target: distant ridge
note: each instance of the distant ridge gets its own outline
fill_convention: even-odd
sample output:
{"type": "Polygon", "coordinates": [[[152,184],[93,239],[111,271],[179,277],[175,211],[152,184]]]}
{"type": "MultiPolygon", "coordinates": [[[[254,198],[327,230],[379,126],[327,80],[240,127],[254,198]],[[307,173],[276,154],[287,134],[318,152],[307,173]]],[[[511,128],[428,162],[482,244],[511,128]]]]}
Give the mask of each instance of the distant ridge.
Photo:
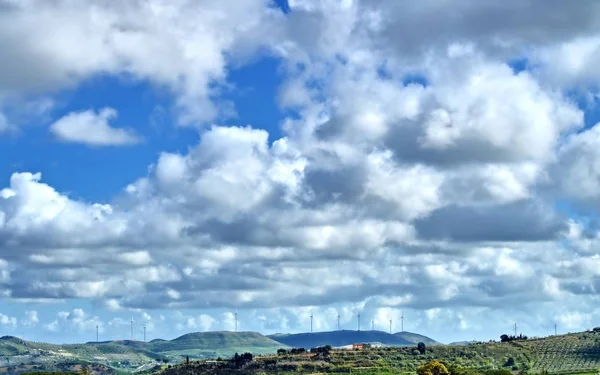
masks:
{"type": "Polygon", "coordinates": [[[440,344],[436,341],[423,335],[407,332],[400,332],[395,334],[391,334],[381,331],[374,330],[364,331],[341,330],[337,331],[292,334],[277,334],[266,336],[290,347],[301,347],[309,349],[313,347],[329,345],[336,347],[340,347],[350,345],[354,343],[375,343],[392,346],[407,346],[416,345],[419,341],[429,345],[440,344]]]}
{"type": "Polygon", "coordinates": [[[134,340],[92,341],[82,344],[56,344],[29,342],[13,336],[6,336],[0,337],[0,356],[26,355],[32,350],[38,350],[67,353],[68,356],[91,361],[98,357],[109,358],[120,358],[124,356],[130,359],[139,360],[161,359],[167,357],[179,357],[204,358],[222,356],[230,356],[237,352],[251,352],[256,354],[275,353],[277,349],[282,347],[282,344],[256,332],[239,332],[222,331],[218,332],[200,332],[184,334],[172,340],[157,339],[147,342],[134,340]]]}
{"type": "Polygon", "coordinates": [[[242,332],[220,331],[214,331],[212,332],[198,332],[185,334],[169,341],[165,340],[160,341],[154,340],[148,344],[148,349],[157,352],[191,349],[198,349],[209,350],[231,348],[250,348],[254,347],[261,348],[271,348],[275,349],[281,347],[280,343],[269,338],[257,332],[242,332]]]}

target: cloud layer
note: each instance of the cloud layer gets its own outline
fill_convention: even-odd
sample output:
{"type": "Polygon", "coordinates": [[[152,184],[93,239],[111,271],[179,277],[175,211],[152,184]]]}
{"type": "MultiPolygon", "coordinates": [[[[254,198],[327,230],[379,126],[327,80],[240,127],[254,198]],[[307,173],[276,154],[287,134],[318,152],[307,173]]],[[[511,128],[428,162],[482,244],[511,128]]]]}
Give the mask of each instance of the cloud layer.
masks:
{"type": "MultiPolygon", "coordinates": [[[[600,316],[594,307],[600,283],[599,233],[594,220],[600,197],[600,125],[586,124],[580,97],[596,97],[599,76],[588,61],[599,56],[599,2],[527,1],[433,2],[293,0],[287,15],[265,1],[134,1],[126,6],[59,1],[10,1],[0,8],[0,46],[10,58],[0,75],[0,101],[49,93],[79,83],[97,74],[128,75],[171,90],[181,124],[203,127],[199,143],[185,153],[162,152],[148,173],[130,184],[109,203],[85,202],[53,188],[35,171],[15,173],[0,194],[0,293],[10,300],[90,299],[112,309],[257,309],[263,329],[297,329],[306,319],[306,309],[318,309],[323,316],[344,312],[350,322],[356,309],[368,309],[381,325],[404,309],[414,309],[432,327],[445,319],[466,331],[517,306],[532,328],[550,319],[577,330],[600,316]],[[227,82],[227,69],[265,52],[280,59],[285,78],[277,98],[281,107],[294,113],[282,121],[282,137],[273,140],[268,131],[251,126],[209,126],[229,104],[219,100],[217,87],[227,82]],[[577,301],[578,311],[562,309],[567,301],[577,301]]],[[[107,108],[97,112],[85,109],[56,120],[49,130],[62,140],[96,145],[129,145],[139,140],[135,134],[108,124],[117,111],[107,108]]],[[[231,316],[199,314],[179,317],[178,326],[192,330],[231,326],[231,316]]],[[[96,318],[78,309],[58,316],[48,326],[96,324],[96,318]]],[[[16,325],[16,319],[0,314],[0,325],[16,325]]],[[[9,122],[0,115],[0,132],[9,122]]]]}

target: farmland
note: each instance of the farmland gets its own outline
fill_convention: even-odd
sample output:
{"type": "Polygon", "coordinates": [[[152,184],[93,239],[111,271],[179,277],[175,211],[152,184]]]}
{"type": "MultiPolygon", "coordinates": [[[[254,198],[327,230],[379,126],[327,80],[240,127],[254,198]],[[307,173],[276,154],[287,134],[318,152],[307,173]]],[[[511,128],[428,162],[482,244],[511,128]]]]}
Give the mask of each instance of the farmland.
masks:
{"type": "Polygon", "coordinates": [[[481,343],[459,346],[432,345],[427,347],[423,352],[419,352],[415,346],[370,348],[361,350],[331,350],[326,353],[312,353],[290,354],[288,350],[285,354],[255,357],[252,361],[238,368],[232,366],[230,361],[209,362],[194,362],[188,366],[182,365],[166,370],[165,375],[188,375],[202,373],[225,374],[309,374],[313,373],[326,374],[414,374],[419,366],[433,360],[438,360],[454,366],[484,374],[500,374],[499,369],[514,373],[542,373],[544,370],[551,374],[569,374],[582,373],[595,374],[600,367],[600,332],[583,332],[537,339],[503,343],[497,342],[481,343]]]}
{"type": "Polygon", "coordinates": [[[531,366],[533,371],[537,372],[544,369],[552,373],[566,373],[587,370],[595,372],[600,366],[600,332],[586,332],[582,333],[572,334],[551,337],[523,342],[524,348],[534,354],[531,366]]]}

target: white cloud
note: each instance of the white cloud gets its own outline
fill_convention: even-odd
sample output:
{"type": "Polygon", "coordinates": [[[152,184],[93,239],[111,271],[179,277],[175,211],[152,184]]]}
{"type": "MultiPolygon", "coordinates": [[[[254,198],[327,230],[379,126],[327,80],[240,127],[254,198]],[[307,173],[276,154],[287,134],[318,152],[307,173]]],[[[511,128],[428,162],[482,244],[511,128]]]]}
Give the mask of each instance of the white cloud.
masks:
{"type": "Polygon", "coordinates": [[[92,146],[118,146],[134,144],[140,142],[140,138],[131,130],[111,127],[109,122],[117,116],[117,111],[111,108],[104,108],[97,112],[91,110],[80,112],[72,112],[59,119],[50,126],[51,132],[59,139],[66,142],[82,143],[92,146]]]}
{"type": "Polygon", "coordinates": [[[0,313],[0,325],[8,327],[16,327],[18,322],[16,318],[14,317],[8,316],[0,313]]]}
{"type": "Polygon", "coordinates": [[[29,310],[25,312],[25,317],[22,321],[22,324],[26,326],[35,326],[39,323],[38,312],[35,310],[29,310]]]}
{"type": "Polygon", "coordinates": [[[8,121],[8,120],[5,115],[1,112],[0,113],[0,134],[6,132],[12,128],[8,121]]]}
{"type": "Polygon", "coordinates": [[[10,59],[0,61],[5,69],[0,75],[0,96],[21,96],[71,87],[97,74],[128,75],[139,80],[146,80],[175,94],[181,124],[209,121],[219,113],[221,104],[212,102],[210,97],[216,93],[212,87],[226,79],[226,55],[241,58],[251,55],[257,48],[273,39],[279,18],[277,12],[266,7],[266,1],[249,0],[205,1],[197,2],[178,0],[167,3],[159,0],[121,4],[98,1],[83,3],[71,0],[62,0],[50,3],[38,0],[6,4],[0,17],[0,32],[3,36],[0,47],[10,59]],[[23,45],[22,40],[31,41],[23,45]]]}
{"type": "Polygon", "coordinates": [[[96,326],[100,327],[102,323],[99,317],[95,316],[91,316],[82,309],[80,308],[76,308],[69,312],[63,311],[57,313],[56,319],[49,323],[44,325],[45,329],[52,332],[76,332],[80,333],[87,332],[95,332],[96,326]]]}

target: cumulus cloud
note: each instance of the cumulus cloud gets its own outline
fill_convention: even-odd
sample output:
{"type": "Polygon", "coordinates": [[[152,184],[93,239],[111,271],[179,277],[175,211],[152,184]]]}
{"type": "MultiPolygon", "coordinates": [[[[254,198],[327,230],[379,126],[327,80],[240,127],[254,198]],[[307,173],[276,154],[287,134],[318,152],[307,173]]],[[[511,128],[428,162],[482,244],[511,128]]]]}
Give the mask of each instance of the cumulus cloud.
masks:
{"type": "MultiPolygon", "coordinates": [[[[14,94],[47,91],[70,86],[98,72],[128,74],[167,87],[173,92],[181,123],[215,120],[221,104],[215,97],[215,82],[224,82],[228,66],[240,63],[263,46],[281,59],[285,75],[278,102],[295,113],[282,121],[281,138],[252,126],[211,126],[201,131],[199,143],[184,152],[160,152],[148,173],[124,187],[110,202],[95,203],[75,199],[47,184],[39,172],[15,172],[0,193],[0,288],[12,299],[92,299],[111,311],[133,310],[149,326],[156,321],[145,308],[218,310],[218,313],[180,313],[173,317],[179,330],[232,329],[234,308],[245,314],[243,326],[273,331],[306,327],[311,312],[317,315],[316,329],[335,329],[338,314],[343,326],[353,328],[357,312],[371,316],[379,328],[399,320],[401,309],[414,315],[414,326],[441,329],[445,321],[458,332],[487,329],[481,319],[499,320],[511,306],[520,306],[524,327],[541,331],[543,319],[582,328],[597,316],[592,304],[598,290],[598,226],[586,219],[557,211],[558,202],[598,202],[598,125],[586,128],[583,111],[568,94],[576,77],[595,78],[585,66],[575,66],[561,80],[550,81],[544,72],[563,71],[564,60],[549,58],[551,54],[563,56],[566,45],[598,36],[598,2],[582,1],[577,7],[562,1],[509,1],[498,4],[487,0],[475,4],[418,3],[393,1],[290,1],[291,14],[285,15],[263,1],[135,2],[128,6],[99,4],[89,15],[86,6],[65,0],[42,4],[31,19],[25,16],[35,1],[10,4],[0,25],[14,31],[8,38],[12,54],[33,63],[38,55],[50,62],[35,81],[23,73],[24,65],[10,64],[0,75],[0,90],[14,94]],[[10,43],[11,38],[37,35],[28,22],[44,25],[49,31],[44,43],[10,43]],[[540,63],[539,69],[516,69],[512,63],[517,57],[540,63]],[[563,310],[567,300],[582,310],[563,310]],[[545,312],[552,306],[558,308],[552,317],[545,312]]],[[[117,113],[109,109],[68,114],[50,128],[64,139],[98,145],[132,143],[135,135],[108,123],[117,113]]],[[[99,320],[80,309],[61,313],[46,328],[84,330],[99,320]]],[[[595,56],[593,42],[579,55],[595,56]]],[[[115,318],[109,326],[129,323],[115,318]]]]}
{"type": "Polygon", "coordinates": [[[0,313],[0,325],[7,327],[16,327],[18,322],[17,318],[5,315],[0,313]]]}
{"type": "Polygon", "coordinates": [[[143,1],[121,4],[98,1],[84,4],[71,0],[49,2],[31,1],[5,3],[0,18],[0,47],[5,52],[0,62],[5,69],[0,75],[0,98],[38,94],[71,87],[98,74],[127,75],[166,88],[175,95],[181,123],[186,124],[209,121],[218,115],[221,105],[212,101],[211,97],[218,94],[214,87],[225,80],[228,56],[235,56],[242,59],[252,55],[255,50],[272,39],[272,29],[277,26],[278,12],[268,7],[266,0],[220,1],[205,0],[200,2],[181,0],[166,3],[161,0],[143,1]]]}
{"type": "Polygon", "coordinates": [[[90,332],[94,331],[97,325],[101,326],[101,320],[96,316],[91,316],[82,309],[80,308],[76,308],[69,312],[67,311],[61,311],[56,315],[56,319],[49,323],[44,325],[45,329],[52,332],[66,331],[77,332],[90,332]]]}
{"type": "Polygon", "coordinates": [[[38,312],[35,310],[29,310],[25,312],[25,317],[22,321],[22,324],[26,326],[36,326],[39,322],[38,312]]]}
{"type": "Polygon", "coordinates": [[[82,143],[92,146],[117,146],[134,144],[140,142],[140,138],[131,130],[111,127],[109,121],[117,117],[117,111],[111,108],[104,108],[97,112],[91,110],[80,112],[72,112],[59,119],[50,126],[50,131],[59,139],[66,142],[82,143]]]}

